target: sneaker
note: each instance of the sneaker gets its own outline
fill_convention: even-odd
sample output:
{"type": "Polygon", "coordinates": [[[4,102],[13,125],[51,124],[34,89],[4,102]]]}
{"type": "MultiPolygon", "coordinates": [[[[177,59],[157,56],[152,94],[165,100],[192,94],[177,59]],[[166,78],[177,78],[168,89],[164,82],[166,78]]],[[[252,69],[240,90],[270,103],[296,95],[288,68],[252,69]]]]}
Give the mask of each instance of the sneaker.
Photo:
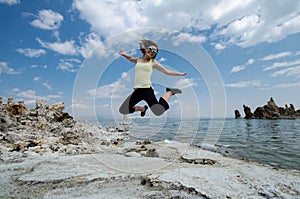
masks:
{"type": "Polygon", "coordinates": [[[172,91],[174,96],[176,94],[180,94],[183,92],[179,89],[177,88],[166,88],[167,93],[168,91],[172,91]]]}
{"type": "Polygon", "coordinates": [[[141,112],[141,117],[144,117],[148,108],[148,106],[146,105],[144,105],[145,111],[143,112],[141,112]]]}

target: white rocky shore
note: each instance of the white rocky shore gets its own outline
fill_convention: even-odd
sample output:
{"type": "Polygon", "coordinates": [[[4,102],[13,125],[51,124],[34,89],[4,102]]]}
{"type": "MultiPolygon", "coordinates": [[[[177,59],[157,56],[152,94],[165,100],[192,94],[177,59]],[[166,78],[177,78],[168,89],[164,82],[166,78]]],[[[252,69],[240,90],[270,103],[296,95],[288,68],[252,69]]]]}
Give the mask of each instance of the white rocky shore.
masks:
{"type": "Polygon", "coordinates": [[[148,140],[141,142],[127,142],[128,132],[123,132],[114,127],[105,128],[74,120],[69,114],[63,112],[65,104],[59,103],[47,105],[45,101],[39,100],[35,109],[29,110],[21,103],[16,104],[11,101],[7,104],[1,104],[0,121],[0,198],[300,198],[300,171],[277,169],[257,163],[232,158],[183,143],[169,142],[160,142],[152,143],[148,140]]]}

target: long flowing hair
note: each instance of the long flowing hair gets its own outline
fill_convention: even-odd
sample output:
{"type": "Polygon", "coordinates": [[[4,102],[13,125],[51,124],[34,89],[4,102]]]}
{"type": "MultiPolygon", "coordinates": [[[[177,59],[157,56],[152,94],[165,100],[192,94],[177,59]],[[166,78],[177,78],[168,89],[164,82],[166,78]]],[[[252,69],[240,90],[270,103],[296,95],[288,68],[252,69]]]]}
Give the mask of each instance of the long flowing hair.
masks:
{"type": "MultiPolygon", "coordinates": [[[[158,45],[154,42],[150,40],[143,38],[139,40],[141,41],[139,43],[140,49],[141,53],[142,51],[143,56],[144,56],[146,52],[145,49],[149,47],[150,46],[155,46],[157,49],[158,51],[158,45]]],[[[153,58],[154,60],[157,54],[155,54],[155,56],[153,58]]]]}

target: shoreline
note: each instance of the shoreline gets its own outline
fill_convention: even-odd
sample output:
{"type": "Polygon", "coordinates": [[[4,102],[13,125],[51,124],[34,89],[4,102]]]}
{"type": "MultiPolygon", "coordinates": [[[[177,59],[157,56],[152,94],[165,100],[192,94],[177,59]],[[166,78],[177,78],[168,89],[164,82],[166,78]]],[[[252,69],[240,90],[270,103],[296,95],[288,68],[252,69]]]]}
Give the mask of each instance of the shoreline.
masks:
{"type": "Polygon", "coordinates": [[[128,141],[130,133],[113,126],[107,127],[102,127],[89,123],[74,120],[72,116],[63,112],[65,106],[64,103],[56,103],[48,106],[45,101],[39,100],[35,109],[29,110],[22,104],[15,104],[11,102],[1,108],[0,116],[1,120],[0,143],[0,198],[153,198],[281,198],[294,198],[300,196],[300,171],[294,170],[277,169],[260,163],[247,161],[225,156],[221,154],[190,145],[190,144],[171,141],[167,142],[152,142],[148,140],[133,142],[128,141]]]}
{"type": "MultiPolygon", "coordinates": [[[[198,130],[194,131],[196,127],[192,127],[193,129],[187,133],[183,130],[177,130],[179,127],[170,125],[170,127],[159,127],[155,126],[160,123],[152,120],[151,123],[146,123],[146,128],[139,127],[140,121],[139,118],[132,120],[132,124],[128,126],[130,131],[132,131],[133,139],[130,140],[134,141],[139,138],[138,136],[143,139],[149,138],[153,141],[168,140],[174,140],[174,129],[180,133],[186,140],[175,139],[176,141],[190,143],[198,147],[200,147],[220,153],[224,155],[241,159],[256,161],[278,168],[300,170],[299,165],[299,157],[296,148],[299,142],[293,138],[298,138],[299,133],[295,130],[300,128],[300,123],[297,121],[286,120],[282,119],[274,121],[275,120],[253,119],[249,120],[245,119],[225,119],[224,126],[217,142],[214,146],[204,146],[206,145],[203,141],[205,137],[206,129],[209,126],[206,121],[213,125],[215,120],[199,120],[195,119],[187,120],[189,122],[184,122],[178,119],[178,123],[188,130],[190,129],[186,124],[198,125],[198,130]],[[152,131],[152,126],[158,129],[163,133],[156,134],[155,131],[152,131]],[[280,133],[272,132],[273,125],[280,133]],[[281,142],[284,143],[290,143],[290,145],[277,145],[281,142]],[[261,128],[265,128],[264,130],[258,131],[255,130],[261,128]],[[142,135],[135,132],[143,132],[145,136],[142,135]],[[289,128],[294,128],[293,131],[289,131],[289,128]],[[239,130],[240,127],[246,127],[239,130]],[[236,124],[236,128],[232,126],[236,124]],[[266,143],[269,147],[265,147],[266,143]],[[197,132],[194,135],[193,132],[197,132]]],[[[167,123],[176,124],[176,118],[173,122],[173,118],[167,123]]],[[[107,119],[103,124],[110,123],[111,119],[107,119]]]]}
{"type": "Polygon", "coordinates": [[[0,196],[4,198],[10,197],[21,198],[25,196],[31,198],[84,198],[88,197],[105,198],[109,197],[120,198],[169,198],[173,197],[184,198],[246,198],[250,197],[263,198],[277,197],[282,198],[294,198],[300,195],[300,171],[295,170],[279,169],[256,162],[241,160],[210,151],[191,146],[188,144],[172,142],[168,143],[160,142],[150,143],[146,140],[145,143],[124,142],[117,145],[102,145],[95,147],[96,153],[69,154],[57,153],[45,153],[39,154],[30,150],[24,153],[16,152],[9,158],[0,162],[1,179],[0,188],[0,196]]]}

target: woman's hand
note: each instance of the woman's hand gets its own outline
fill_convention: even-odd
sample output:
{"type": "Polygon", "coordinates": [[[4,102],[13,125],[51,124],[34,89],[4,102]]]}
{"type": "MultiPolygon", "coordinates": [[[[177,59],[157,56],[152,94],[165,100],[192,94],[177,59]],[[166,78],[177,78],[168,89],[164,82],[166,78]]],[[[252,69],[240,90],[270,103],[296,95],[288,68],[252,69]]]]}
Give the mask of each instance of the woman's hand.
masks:
{"type": "Polygon", "coordinates": [[[119,54],[122,56],[126,57],[126,53],[124,49],[120,49],[119,54]]]}
{"type": "Polygon", "coordinates": [[[180,73],[180,76],[184,76],[187,75],[187,72],[182,72],[184,73],[180,73]]]}

